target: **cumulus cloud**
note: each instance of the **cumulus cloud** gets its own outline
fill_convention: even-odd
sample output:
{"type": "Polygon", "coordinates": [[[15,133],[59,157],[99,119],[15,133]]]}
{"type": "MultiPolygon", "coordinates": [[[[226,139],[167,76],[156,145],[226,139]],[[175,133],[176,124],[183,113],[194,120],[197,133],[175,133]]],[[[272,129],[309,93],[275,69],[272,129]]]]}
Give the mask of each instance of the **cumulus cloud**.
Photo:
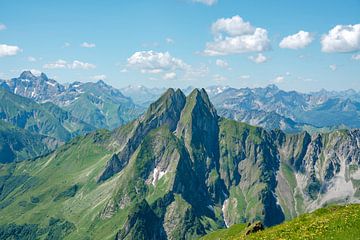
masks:
{"type": "Polygon", "coordinates": [[[8,45],[4,44],[0,44],[0,57],[11,56],[17,55],[18,53],[22,51],[18,46],[8,45]]]}
{"type": "Polygon", "coordinates": [[[92,43],[84,42],[81,44],[81,47],[88,48],[92,48],[96,47],[96,44],[92,43]]]}
{"type": "Polygon", "coordinates": [[[62,69],[67,67],[67,62],[64,60],[60,59],[52,63],[48,63],[43,65],[43,68],[48,69],[62,69]]]}
{"type": "Polygon", "coordinates": [[[338,25],[331,29],[327,34],[323,35],[321,40],[322,50],[324,52],[332,53],[337,52],[351,52],[355,51],[360,50],[360,23],[355,25],[338,25]]]}
{"type": "Polygon", "coordinates": [[[99,74],[101,75],[95,75],[90,78],[93,80],[104,80],[108,77],[104,74],[99,74]]]}
{"type": "Polygon", "coordinates": [[[7,29],[6,25],[1,23],[0,24],[0,31],[7,29]]]}
{"type": "Polygon", "coordinates": [[[216,63],[217,66],[222,68],[227,69],[229,68],[229,65],[227,61],[221,59],[217,59],[215,63],[216,63]]]}
{"type": "Polygon", "coordinates": [[[304,48],[310,44],[313,40],[313,37],[311,33],[307,32],[301,30],[297,33],[293,35],[288,36],[282,39],[282,40],[279,45],[280,48],[282,48],[295,49],[293,50],[304,48]]]}
{"type": "Polygon", "coordinates": [[[205,4],[206,5],[211,6],[217,3],[217,0],[192,0],[193,2],[205,4]]]}
{"type": "Polygon", "coordinates": [[[205,47],[204,54],[210,56],[217,56],[222,55],[237,54],[249,52],[259,52],[268,50],[271,48],[270,41],[268,37],[267,30],[260,28],[256,28],[252,26],[249,22],[245,22],[240,16],[234,16],[231,18],[222,18],[213,23],[211,28],[214,38],[212,42],[208,42],[205,47]]]}
{"type": "Polygon", "coordinates": [[[360,54],[356,54],[352,56],[352,59],[355,60],[360,60],[360,54]]]}
{"type": "Polygon", "coordinates": [[[134,68],[138,69],[144,73],[161,73],[166,71],[183,70],[187,70],[190,66],[180,59],[171,56],[169,52],[158,52],[150,50],[151,51],[143,51],[135,52],[132,56],[127,59],[128,66],[134,68]]]}
{"type": "Polygon", "coordinates": [[[70,64],[68,64],[68,67],[71,69],[86,69],[84,70],[92,69],[96,67],[94,64],[83,62],[76,60],[74,61],[70,64]]]}
{"type": "Polygon", "coordinates": [[[258,64],[263,63],[267,61],[267,57],[265,56],[261,53],[260,53],[255,56],[250,56],[249,59],[254,62],[258,64]]]}
{"type": "Polygon", "coordinates": [[[62,69],[66,68],[71,69],[82,69],[86,70],[95,68],[96,66],[96,65],[89,63],[84,62],[76,60],[75,60],[72,62],[68,63],[67,61],[60,59],[52,63],[48,63],[43,65],[43,68],[48,69],[62,69]]]}
{"type": "Polygon", "coordinates": [[[136,52],[127,59],[127,63],[126,67],[127,71],[132,69],[137,70],[144,74],[161,74],[163,79],[167,79],[168,80],[181,77],[181,79],[188,80],[199,79],[197,78],[204,77],[208,72],[208,67],[201,65],[196,68],[186,63],[182,60],[178,58],[174,57],[168,52],[158,52],[152,50],[148,51],[142,51],[136,52]]]}

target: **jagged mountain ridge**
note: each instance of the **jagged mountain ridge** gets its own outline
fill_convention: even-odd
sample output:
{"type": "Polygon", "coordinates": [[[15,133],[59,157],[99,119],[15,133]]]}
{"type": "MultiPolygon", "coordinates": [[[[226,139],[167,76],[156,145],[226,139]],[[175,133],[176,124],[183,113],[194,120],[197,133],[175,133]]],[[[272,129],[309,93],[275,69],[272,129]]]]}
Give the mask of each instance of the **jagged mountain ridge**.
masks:
{"type": "Polygon", "coordinates": [[[1,83],[2,87],[15,94],[30,98],[40,103],[51,102],[68,111],[74,116],[91,125],[97,128],[106,128],[113,129],[133,119],[142,113],[143,109],[133,103],[131,99],[125,96],[118,90],[112,87],[101,80],[94,83],[92,82],[85,83],[77,82],[72,83],[67,86],[63,85],[52,79],[49,79],[43,72],[38,76],[34,75],[31,71],[23,71],[19,77],[8,80],[1,83]]]}
{"type": "MultiPolygon", "coordinates": [[[[294,91],[286,91],[280,90],[276,85],[270,85],[263,88],[242,88],[238,89],[227,86],[210,86],[205,89],[218,112],[220,116],[262,127],[269,130],[280,129],[286,132],[291,133],[300,132],[304,130],[314,132],[327,132],[339,128],[349,128],[360,127],[359,116],[360,93],[352,89],[344,91],[331,91],[321,90],[317,92],[306,93],[302,93],[294,91]]],[[[154,101],[160,95],[160,91],[152,91],[152,88],[140,87],[129,87],[125,89],[133,89],[128,94],[137,101],[137,96],[146,96],[154,101]]],[[[143,102],[138,104],[146,105],[143,102]]],[[[190,87],[188,89],[194,88],[190,87]]]]}
{"type": "Polygon", "coordinates": [[[350,128],[356,128],[360,127],[359,117],[360,113],[360,94],[353,90],[337,92],[329,92],[324,90],[317,92],[307,94],[294,91],[287,92],[279,89],[275,85],[271,85],[265,88],[241,88],[243,89],[228,88],[211,99],[221,115],[230,118],[240,121],[244,121],[250,124],[264,127],[268,129],[280,129],[289,132],[298,132],[302,130],[309,130],[319,128],[332,128],[340,126],[346,126],[350,128]]]}
{"type": "MultiPolygon", "coordinates": [[[[359,202],[359,184],[360,130],[344,130],[312,135],[305,133],[288,135],[280,131],[271,131],[219,117],[204,89],[196,89],[187,97],[179,90],[170,89],[139,118],[112,132],[100,131],[75,139],[48,156],[35,161],[18,164],[14,170],[8,172],[2,186],[8,186],[8,182],[23,175],[23,168],[29,169],[27,179],[7,191],[0,193],[0,211],[3,217],[0,222],[33,223],[47,225],[50,217],[61,217],[74,224],[77,230],[68,234],[67,239],[77,239],[81,237],[112,239],[193,239],[213,230],[237,223],[261,220],[268,226],[274,225],[303,213],[332,202],[359,202]],[[31,197],[38,197],[41,203],[29,203],[31,197]],[[47,209],[47,216],[42,215],[40,209],[47,209]],[[34,213],[39,213],[43,218],[34,218],[34,213]],[[15,211],[21,204],[23,211],[15,211]],[[34,182],[30,187],[27,181],[34,182]]],[[[4,173],[8,165],[2,165],[4,173]]]]}

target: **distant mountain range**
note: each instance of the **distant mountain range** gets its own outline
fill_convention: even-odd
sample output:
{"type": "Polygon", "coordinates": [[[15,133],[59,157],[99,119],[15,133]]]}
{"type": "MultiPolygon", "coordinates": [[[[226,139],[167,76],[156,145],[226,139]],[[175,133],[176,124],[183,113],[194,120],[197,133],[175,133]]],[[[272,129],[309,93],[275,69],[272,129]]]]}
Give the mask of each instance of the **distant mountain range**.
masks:
{"type": "Polygon", "coordinates": [[[39,156],[52,150],[78,135],[82,135],[97,129],[102,128],[113,129],[133,119],[143,112],[145,109],[137,105],[128,97],[126,97],[118,90],[108,85],[101,80],[95,83],[85,83],[75,82],[65,86],[49,78],[43,73],[37,77],[29,71],[24,71],[19,77],[0,81],[0,125],[1,129],[0,142],[0,162],[9,161],[19,161],[39,156]],[[30,144],[31,138],[32,146],[30,144]]]}
{"type": "MultiPolygon", "coordinates": [[[[44,73],[36,76],[29,71],[24,71],[19,77],[6,80],[0,80],[0,119],[14,125],[13,132],[17,129],[22,129],[38,135],[38,139],[46,138],[47,149],[51,150],[76,136],[101,128],[114,129],[134,119],[144,112],[146,108],[164,92],[165,88],[149,88],[142,86],[128,86],[119,90],[110,86],[101,80],[87,83],[75,82],[65,85],[47,77],[44,73]]],[[[304,94],[294,91],[286,92],[273,85],[263,88],[244,88],[238,89],[225,86],[212,86],[205,89],[220,116],[240,121],[270,130],[278,129],[290,133],[297,133],[305,130],[311,132],[328,132],[335,129],[348,128],[360,128],[360,93],[352,90],[338,92],[321,90],[322,91],[304,94]]],[[[182,90],[186,96],[195,88],[191,86],[182,90]]],[[[41,151],[29,151],[28,157],[36,157],[41,151]]]]}
{"type": "Polygon", "coordinates": [[[138,116],[144,109],[134,104],[130,98],[123,95],[119,90],[112,87],[101,80],[95,83],[91,82],[86,83],[76,82],[72,83],[67,86],[61,84],[52,79],[50,79],[43,73],[37,77],[29,71],[25,71],[17,78],[13,78],[7,81],[2,80],[1,86],[11,92],[18,95],[32,99],[39,103],[52,102],[70,113],[75,117],[96,128],[107,128],[112,129],[138,116]]]}
{"type": "MultiPolygon", "coordinates": [[[[220,116],[222,116],[254,125],[263,127],[267,129],[280,129],[286,132],[297,132],[305,130],[312,131],[327,131],[339,128],[360,128],[360,93],[354,90],[340,91],[341,92],[321,90],[317,92],[307,93],[301,93],[294,91],[283,91],[274,85],[270,85],[264,88],[244,88],[238,89],[225,86],[212,86],[205,88],[220,116]]],[[[154,100],[160,95],[158,90],[152,92],[152,89],[141,86],[133,89],[128,96],[135,99],[143,95],[149,96],[150,100],[154,100]]],[[[134,102],[146,106],[143,102],[134,102]]]]}
{"type": "Polygon", "coordinates": [[[0,232],[11,239],[21,233],[24,239],[29,235],[42,239],[147,239],[195,239],[212,231],[239,223],[261,221],[265,227],[272,226],[332,203],[360,202],[360,130],[338,130],[327,133],[307,133],[287,134],[279,130],[268,131],[262,128],[220,117],[204,89],[195,89],[187,96],[180,90],[169,89],[138,118],[112,131],[100,130],[75,138],[46,156],[30,161],[0,165],[0,232]]]}

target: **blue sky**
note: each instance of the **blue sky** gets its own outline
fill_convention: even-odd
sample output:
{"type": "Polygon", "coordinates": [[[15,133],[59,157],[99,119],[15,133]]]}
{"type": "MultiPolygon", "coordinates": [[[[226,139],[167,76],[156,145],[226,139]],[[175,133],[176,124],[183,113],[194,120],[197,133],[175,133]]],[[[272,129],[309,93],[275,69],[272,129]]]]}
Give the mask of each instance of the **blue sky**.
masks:
{"type": "Polygon", "coordinates": [[[143,85],[151,87],[181,87],[190,86],[203,87],[213,85],[228,85],[236,87],[247,87],[264,86],[273,83],[284,89],[290,90],[311,91],[323,88],[337,90],[352,88],[360,90],[360,0],[319,0],[315,1],[265,0],[149,0],[60,1],[23,1],[19,4],[9,0],[0,0],[0,78],[9,78],[17,76],[24,69],[44,72],[50,77],[62,83],[76,81],[94,81],[100,77],[117,88],[129,85],[143,85]]]}

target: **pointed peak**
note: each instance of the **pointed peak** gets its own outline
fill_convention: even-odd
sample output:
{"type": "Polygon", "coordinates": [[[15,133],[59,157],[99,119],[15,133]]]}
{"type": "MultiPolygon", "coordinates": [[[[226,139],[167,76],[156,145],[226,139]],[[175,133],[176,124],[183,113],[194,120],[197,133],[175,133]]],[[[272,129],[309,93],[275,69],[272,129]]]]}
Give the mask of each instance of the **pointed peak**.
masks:
{"type": "Polygon", "coordinates": [[[27,71],[23,71],[20,76],[19,78],[22,79],[32,79],[37,77],[30,71],[28,69],[27,71]]]}
{"type": "Polygon", "coordinates": [[[148,110],[148,114],[165,110],[174,106],[184,106],[186,97],[182,91],[178,89],[176,91],[172,88],[169,88],[164,92],[158,100],[151,104],[148,110]]]}
{"type": "Polygon", "coordinates": [[[31,80],[39,78],[44,80],[47,81],[48,79],[47,75],[45,73],[33,70],[26,70],[21,73],[19,78],[22,79],[27,79],[31,80]]]}
{"type": "Polygon", "coordinates": [[[213,106],[205,89],[203,88],[200,89],[196,88],[189,94],[188,98],[189,100],[194,99],[196,102],[201,101],[207,105],[207,107],[212,108],[213,108],[213,106]]]}
{"type": "Polygon", "coordinates": [[[40,79],[41,78],[45,80],[48,80],[48,78],[46,74],[45,73],[41,73],[40,75],[40,79]]]}

